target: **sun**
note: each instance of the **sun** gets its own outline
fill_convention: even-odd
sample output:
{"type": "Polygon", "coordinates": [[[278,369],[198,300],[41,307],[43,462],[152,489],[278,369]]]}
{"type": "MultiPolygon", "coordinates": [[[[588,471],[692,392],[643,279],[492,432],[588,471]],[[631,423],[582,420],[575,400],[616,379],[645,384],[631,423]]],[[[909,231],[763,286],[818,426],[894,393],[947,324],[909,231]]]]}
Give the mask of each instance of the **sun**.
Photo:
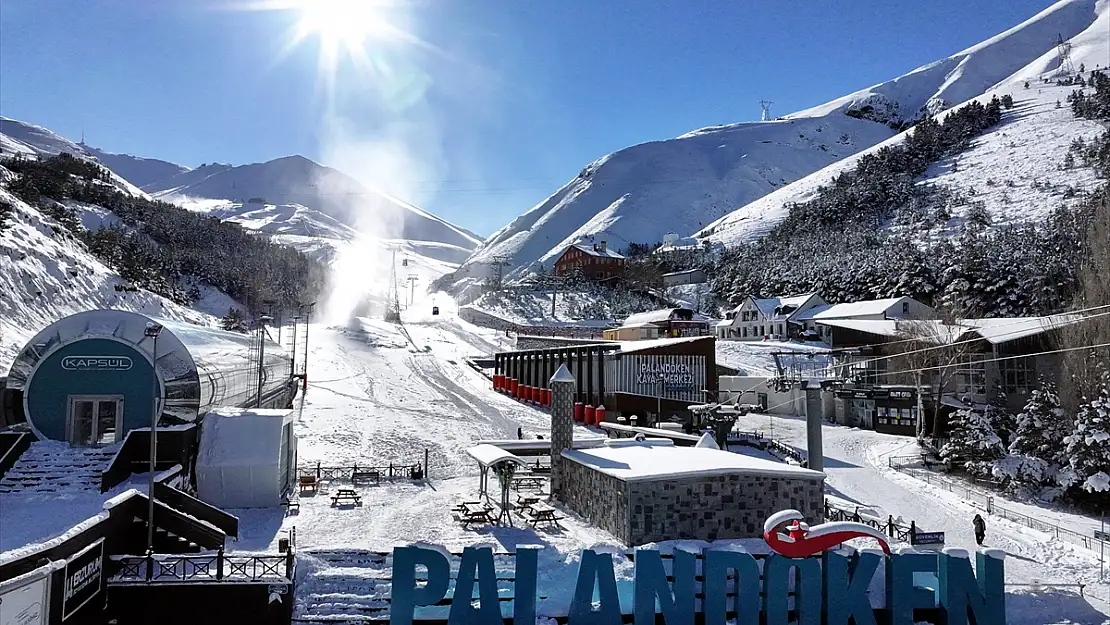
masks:
{"type": "Polygon", "coordinates": [[[350,52],[362,48],[369,41],[383,41],[391,38],[394,30],[386,19],[382,2],[374,0],[299,0],[297,8],[300,12],[300,17],[296,27],[298,40],[314,34],[320,37],[322,47],[329,47],[337,50],[344,49],[350,52]]]}

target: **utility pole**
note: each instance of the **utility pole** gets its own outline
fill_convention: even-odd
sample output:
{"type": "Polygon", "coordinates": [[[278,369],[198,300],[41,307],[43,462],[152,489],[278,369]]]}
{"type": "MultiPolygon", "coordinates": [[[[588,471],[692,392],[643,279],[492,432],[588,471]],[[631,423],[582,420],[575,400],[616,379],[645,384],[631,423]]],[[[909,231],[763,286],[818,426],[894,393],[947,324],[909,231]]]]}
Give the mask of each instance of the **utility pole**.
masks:
{"type": "Polygon", "coordinates": [[[507,255],[498,255],[493,257],[492,262],[494,269],[494,276],[493,285],[495,291],[500,291],[502,287],[504,272],[504,268],[509,265],[511,257],[507,255]]]}
{"type": "Polygon", "coordinates": [[[759,102],[762,110],[761,121],[771,121],[770,110],[771,106],[774,102],[767,100],[760,100],[759,102]]]}

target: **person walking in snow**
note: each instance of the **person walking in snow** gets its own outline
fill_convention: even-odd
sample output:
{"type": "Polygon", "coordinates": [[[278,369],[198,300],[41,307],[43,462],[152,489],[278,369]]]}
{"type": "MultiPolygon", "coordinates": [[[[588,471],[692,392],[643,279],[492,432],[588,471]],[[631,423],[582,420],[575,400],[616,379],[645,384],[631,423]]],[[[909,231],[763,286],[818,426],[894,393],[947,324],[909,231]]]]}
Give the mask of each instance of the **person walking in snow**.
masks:
{"type": "Polygon", "coordinates": [[[522,428],[520,427],[519,426],[517,431],[518,439],[518,440],[522,440],[523,438],[522,428]]]}
{"type": "Polygon", "coordinates": [[[977,513],[973,519],[973,523],[977,545],[982,546],[984,541],[986,528],[984,519],[977,513]]]}

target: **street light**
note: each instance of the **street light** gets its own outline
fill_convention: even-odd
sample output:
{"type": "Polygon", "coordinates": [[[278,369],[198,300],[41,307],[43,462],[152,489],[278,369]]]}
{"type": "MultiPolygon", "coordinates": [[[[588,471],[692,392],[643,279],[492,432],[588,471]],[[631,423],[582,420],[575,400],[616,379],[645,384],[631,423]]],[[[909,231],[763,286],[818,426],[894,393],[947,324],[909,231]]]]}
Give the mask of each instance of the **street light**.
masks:
{"type": "Polygon", "coordinates": [[[149,555],[153,555],[154,519],[155,499],[154,490],[156,463],[156,434],[157,430],[159,389],[157,370],[157,340],[160,333],[163,329],[162,325],[152,322],[148,322],[144,330],[144,337],[153,339],[152,356],[152,377],[153,383],[150,440],[148,492],[148,518],[147,551],[149,555]]]}
{"type": "Polygon", "coordinates": [[[307,364],[308,360],[307,356],[308,348],[308,336],[311,312],[316,302],[311,302],[306,304],[301,304],[300,307],[305,312],[305,347],[304,368],[304,372],[302,380],[302,390],[307,391],[307,364]]]}

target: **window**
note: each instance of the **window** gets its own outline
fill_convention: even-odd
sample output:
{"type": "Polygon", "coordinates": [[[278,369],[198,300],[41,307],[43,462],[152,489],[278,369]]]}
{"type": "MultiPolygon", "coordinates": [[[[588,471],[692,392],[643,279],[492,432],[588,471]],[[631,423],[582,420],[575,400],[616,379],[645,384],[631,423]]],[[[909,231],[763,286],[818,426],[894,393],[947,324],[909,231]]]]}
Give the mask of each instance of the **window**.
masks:
{"type": "Polygon", "coordinates": [[[1025,357],[999,361],[1000,375],[1002,382],[1003,392],[1007,394],[1029,394],[1035,382],[1035,369],[1032,357],[1025,357]]]}
{"type": "Polygon", "coordinates": [[[745,325],[742,330],[743,334],[743,337],[746,338],[748,337],[748,329],[745,325]]]}
{"type": "Polygon", "coordinates": [[[967,395],[986,395],[985,365],[981,361],[983,354],[971,354],[965,358],[964,362],[959,364],[956,372],[957,392],[959,397],[967,395]]]}
{"type": "Polygon", "coordinates": [[[902,314],[904,315],[908,315],[909,313],[909,302],[903,302],[902,305],[902,314]]]}
{"type": "Polygon", "coordinates": [[[777,334],[781,336],[782,335],[784,334],[783,329],[783,324],[779,323],[777,327],[777,334]]]}
{"type": "Polygon", "coordinates": [[[72,445],[101,445],[114,443],[119,440],[123,421],[123,398],[119,396],[71,396],[67,424],[67,440],[72,445]]]}

